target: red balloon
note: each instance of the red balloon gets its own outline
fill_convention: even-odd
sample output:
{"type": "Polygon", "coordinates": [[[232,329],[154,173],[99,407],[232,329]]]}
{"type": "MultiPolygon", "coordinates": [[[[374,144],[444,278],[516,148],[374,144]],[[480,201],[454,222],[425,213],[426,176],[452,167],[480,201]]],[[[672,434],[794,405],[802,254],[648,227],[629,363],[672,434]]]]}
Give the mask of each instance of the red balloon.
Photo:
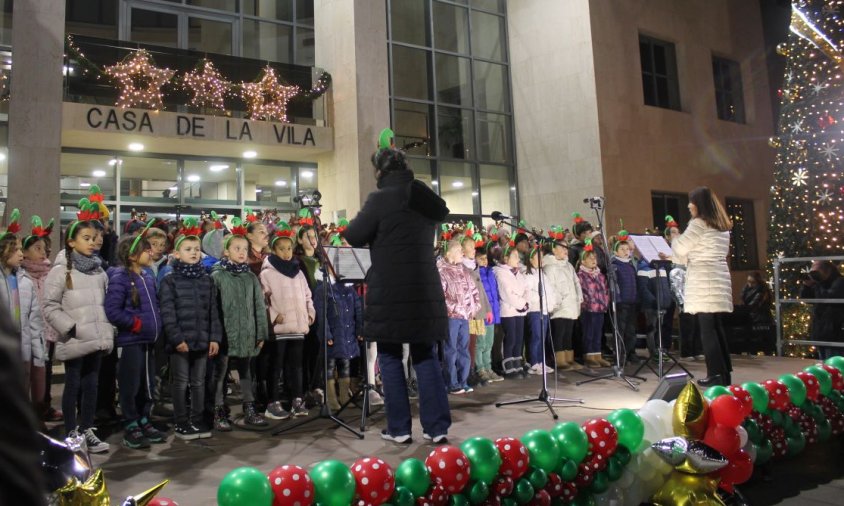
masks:
{"type": "Polygon", "coordinates": [[[446,491],[445,487],[441,485],[433,485],[426,498],[432,506],[446,506],[448,503],[449,495],[446,491]]]}
{"type": "Polygon", "coordinates": [[[816,402],[820,393],[820,387],[818,382],[814,375],[804,371],[801,371],[795,374],[804,384],[806,387],[807,395],[807,399],[813,402],[816,402]]]}
{"type": "Polygon", "coordinates": [[[822,367],[830,374],[832,382],[832,388],[835,390],[840,391],[844,390],[844,377],[841,372],[841,371],[834,367],[823,363],[822,367]]]}
{"type": "Polygon", "coordinates": [[[716,424],[708,427],[703,440],[704,443],[720,452],[724,456],[732,455],[740,449],[740,436],[735,428],[716,424]]]}
{"type": "Polygon", "coordinates": [[[495,444],[502,459],[502,463],[499,469],[499,475],[508,476],[515,480],[519,479],[529,469],[529,455],[526,448],[519,440],[509,437],[496,438],[495,444]]]}
{"type": "Polygon", "coordinates": [[[616,448],[618,440],[617,429],[607,420],[602,418],[600,419],[593,419],[585,422],[582,426],[587,435],[590,452],[595,455],[599,454],[606,458],[612,455],[616,448]]]}
{"type": "Polygon", "coordinates": [[[578,489],[582,489],[588,487],[594,481],[595,473],[589,466],[587,463],[581,463],[578,467],[578,473],[575,478],[574,482],[578,489]]]}
{"type": "Polygon", "coordinates": [[[360,500],[357,506],[378,506],[386,502],[392,497],[395,487],[395,477],[393,471],[389,465],[381,459],[376,457],[365,457],[357,460],[350,467],[356,482],[356,497],[360,500]]]}
{"type": "Polygon", "coordinates": [[[602,471],[607,467],[609,460],[599,453],[587,456],[587,463],[590,469],[594,473],[602,471]]]}
{"type": "Polygon", "coordinates": [[[179,506],[177,502],[172,499],[164,497],[154,497],[148,504],[148,506],[179,506]]]}
{"type": "Polygon", "coordinates": [[[718,475],[721,479],[721,487],[732,493],[733,485],[741,484],[749,480],[753,472],[753,464],[749,455],[745,450],[741,449],[729,457],[729,461],[728,465],[718,471],[718,475]]]}
{"type": "Polygon", "coordinates": [[[461,492],[468,482],[470,477],[470,464],[469,460],[463,452],[458,448],[450,445],[446,445],[431,451],[425,461],[427,469],[434,483],[442,486],[450,494],[456,494],[461,492]]]}
{"type": "Polygon", "coordinates": [[[711,401],[709,406],[711,418],[715,423],[728,427],[734,428],[741,424],[744,418],[744,404],[739,398],[728,395],[722,395],[711,401]]]}
{"type": "Polygon", "coordinates": [[[313,503],[314,495],[314,485],[308,473],[304,468],[294,465],[284,465],[273,469],[268,475],[269,481],[274,494],[273,506],[286,506],[297,502],[304,506],[308,506],[313,503]]]}
{"type": "Polygon", "coordinates": [[[768,393],[769,395],[769,408],[783,411],[787,410],[790,403],[790,399],[787,387],[785,384],[778,380],[769,379],[762,384],[768,393]]]}
{"type": "Polygon", "coordinates": [[[559,498],[565,503],[569,503],[574,501],[578,494],[578,490],[576,484],[573,482],[563,482],[563,491],[559,498]]]}
{"type": "Polygon", "coordinates": [[[550,496],[552,498],[560,497],[563,493],[563,483],[561,477],[557,473],[548,473],[548,480],[544,489],[550,496]]]}
{"type": "Polygon", "coordinates": [[[547,491],[543,489],[539,489],[535,494],[531,501],[527,504],[530,506],[550,506],[551,502],[551,497],[547,491]]]}
{"type": "Polygon", "coordinates": [[[494,494],[501,497],[507,497],[513,492],[515,484],[513,479],[509,476],[498,476],[493,483],[492,489],[494,494]]]}
{"type": "Polygon", "coordinates": [[[732,385],[728,387],[728,388],[732,394],[742,402],[744,418],[746,418],[752,414],[753,410],[753,400],[751,394],[746,390],[742,387],[738,385],[732,385]]]}
{"type": "Polygon", "coordinates": [[[480,504],[480,506],[501,506],[502,502],[501,497],[493,494],[489,494],[489,495],[485,501],[480,504]]]}

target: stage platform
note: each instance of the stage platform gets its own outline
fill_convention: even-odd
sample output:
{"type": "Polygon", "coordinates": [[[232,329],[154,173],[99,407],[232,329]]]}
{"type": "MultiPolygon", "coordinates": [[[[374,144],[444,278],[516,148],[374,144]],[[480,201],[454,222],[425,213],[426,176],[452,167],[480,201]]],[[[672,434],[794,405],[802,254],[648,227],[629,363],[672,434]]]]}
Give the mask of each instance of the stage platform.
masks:
{"type": "MultiPolygon", "coordinates": [[[[365,439],[361,440],[327,420],[320,420],[280,436],[241,430],[207,439],[185,442],[171,436],[167,444],[153,446],[152,450],[130,450],[121,446],[121,436],[117,432],[106,439],[113,447],[108,454],[93,456],[95,465],[103,467],[111,496],[116,499],[139,492],[166,478],[172,480],[161,493],[178,501],[181,506],[216,504],[216,489],[222,477],[237,466],[254,466],[266,472],[278,465],[293,463],[306,467],[323,459],[340,459],[348,464],[359,456],[376,455],[395,465],[409,457],[425,458],[432,446],[423,441],[418,419],[414,418],[413,445],[399,446],[381,439],[380,432],[385,426],[384,413],[379,410],[370,417],[365,439]]],[[[501,382],[478,388],[472,394],[449,397],[452,409],[453,424],[449,434],[450,443],[457,445],[469,437],[482,436],[494,439],[503,436],[519,437],[529,430],[538,428],[551,429],[556,423],[541,403],[535,403],[496,408],[494,402],[535,396],[541,385],[540,377],[532,376],[527,379],[501,382]]],[[[795,461],[776,465],[770,482],[755,476],[753,484],[745,487],[749,496],[760,498],[753,504],[841,504],[840,498],[844,492],[844,462],[839,441],[822,449],[808,449],[795,461]],[[819,480],[804,486],[792,479],[795,472],[808,479],[815,476],[819,480]]],[[[587,377],[580,374],[568,372],[555,383],[554,376],[549,376],[551,394],[557,397],[578,397],[587,401],[582,405],[559,404],[559,421],[584,421],[623,407],[637,409],[649,398],[659,381],[648,371],[638,393],[617,380],[598,381],[577,387],[574,383],[587,377]]],[[[734,356],[733,382],[758,381],[801,370],[814,361],[787,358],[734,356]]],[[[683,361],[693,374],[703,377],[706,370],[703,362],[683,361]]],[[[349,409],[341,417],[354,427],[359,425],[359,409],[349,409]]]]}

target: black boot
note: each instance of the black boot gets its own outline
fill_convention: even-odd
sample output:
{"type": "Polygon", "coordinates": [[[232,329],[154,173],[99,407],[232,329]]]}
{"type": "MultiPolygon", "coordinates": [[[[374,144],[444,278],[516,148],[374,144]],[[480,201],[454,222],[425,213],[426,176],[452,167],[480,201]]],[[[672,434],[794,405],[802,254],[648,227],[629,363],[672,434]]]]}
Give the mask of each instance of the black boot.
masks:
{"type": "Polygon", "coordinates": [[[703,387],[708,387],[716,385],[724,385],[724,378],[720,375],[713,375],[702,379],[698,379],[698,384],[703,387]]]}
{"type": "Polygon", "coordinates": [[[243,410],[245,423],[248,425],[257,426],[267,426],[268,423],[261,414],[257,413],[254,402],[248,402],[243,404],[243,410]]]}

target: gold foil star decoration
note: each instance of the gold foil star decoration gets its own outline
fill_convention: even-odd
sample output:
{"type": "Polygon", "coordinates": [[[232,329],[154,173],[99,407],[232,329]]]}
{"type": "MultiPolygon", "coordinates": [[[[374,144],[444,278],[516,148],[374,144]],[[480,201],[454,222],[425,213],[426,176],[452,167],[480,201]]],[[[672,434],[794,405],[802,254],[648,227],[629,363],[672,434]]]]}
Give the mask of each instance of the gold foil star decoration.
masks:
{"type": "Polygon", "coordinates": [[[287,86],[279,82],[278,78],[274,69],[269,65],[264,68],[262,78],[258,82],[241,84],[242,96],[248,107],[250,118],[269,120],[274,119],[284,122],[288,122],[286,113],[288,101],[298,94],[300,90],[298,86],[287,86]]]}
{"type": "Polygon", "coordinates": [[[221,110],[225,109],[224,100],[225,95],[231,86],[230,82],[225,80],[219,71],[209,59],[202,59],[195,70],[184,74],[182,80],[184,88],[193,93],[189,103],[190,106],[201,108],[209,108],[221,110]]]}
{"type": "Polygon", "coordinates": [[[142,49],[132,53],[120,63],[105,67],[105,74],[115,81],[120,90],[120,94],[115,105],[122,108],[141,107],[157,110],[163,109],[163,95],[161,88],[174,77],[175,71],[165,68],[156,67],[149,52],[142,49]]]}
{"type": "Polygon", "coordinates": [[[89,479],[84,482],[79,482],[76,478],[72,478],[67,484],[54,492],[56,500],[55,503],[59,506],[109,506],[110,502],[110,498],[103,475],[102,470],[98,469],[89,479]]]}

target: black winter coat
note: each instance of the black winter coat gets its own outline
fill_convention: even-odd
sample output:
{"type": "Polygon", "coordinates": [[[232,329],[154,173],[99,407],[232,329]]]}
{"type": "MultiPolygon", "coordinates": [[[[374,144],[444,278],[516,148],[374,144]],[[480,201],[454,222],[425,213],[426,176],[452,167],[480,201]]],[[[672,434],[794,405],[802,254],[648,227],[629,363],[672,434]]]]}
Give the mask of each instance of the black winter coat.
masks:
{"type": "MultiPolygon", "coordinates": [[[[821,303],[814,305],[812,310],[811,339],[817,341],[832,341],[839,342],[844,341],[844,305],[821,303]]],[[[844,299],[844,277],[835,271],[831,277],[810,287],[802,286],[800,298],[835,299],[844,299]]]]}
{"type": "Polygon", "coordinates": [[[186,342],[190,351],[198,351],[207,350],[210,342],[221,343],[222,327],[218,305],[217,289],[211,277],[206,274],[198,278],[189,278],[175,271],[162,279],[159,291],[160,311],[166,343],[166,351],[171,354],[181,342],[186,342]]]}
{"type": "Polygon", "coordinates": [[[387,172],[379,181],[378,190],[370,194],[360,213],[351,221],[344,235],[348,242],[355,247],[370,246],[372,265],[366,277],[367,287],[363,335],[374,342],[402,343],[431,343],[448,338],[448,321],[444,295],[433,252],[437,224],[445,220],[449,213],[446,203],[423,183],[414,179],[413,172],[409,170],[387,172]]]}

